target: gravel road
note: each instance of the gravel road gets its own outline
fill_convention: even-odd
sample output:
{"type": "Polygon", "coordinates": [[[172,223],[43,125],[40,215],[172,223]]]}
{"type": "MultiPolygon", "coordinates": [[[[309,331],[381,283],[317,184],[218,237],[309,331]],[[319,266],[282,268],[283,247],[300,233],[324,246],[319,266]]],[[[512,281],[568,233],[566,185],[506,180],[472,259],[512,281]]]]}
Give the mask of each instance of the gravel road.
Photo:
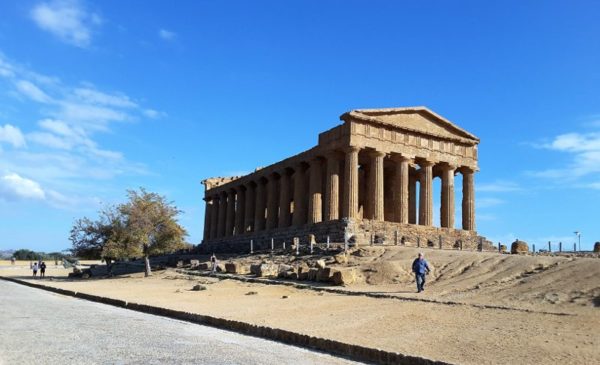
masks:
{"type": "Polygon", "coordinates": [[[146,314],[51,293],[0,280],[0,364],[184,364],[354,364],[351,361],[279,343],[194,324],[146,314]]]}

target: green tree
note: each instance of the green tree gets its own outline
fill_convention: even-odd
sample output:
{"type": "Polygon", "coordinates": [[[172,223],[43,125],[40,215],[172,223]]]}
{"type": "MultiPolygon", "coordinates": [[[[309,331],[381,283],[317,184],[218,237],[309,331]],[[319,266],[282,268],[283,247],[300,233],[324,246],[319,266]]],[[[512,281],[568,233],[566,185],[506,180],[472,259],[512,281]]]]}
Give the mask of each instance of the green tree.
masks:
{"type": "Polygon", "coordinates": [[[121,258],[121,256],[113,256],[110,250],[104,248],[112,242],[120,240],[122,236],[121,227],[122,229],[122,218],[119,209],[113,205],[100,211],[98,219],[94,221],[86,217],[76,220],[71,230],[69,239],[72,243],[72,254],[77,257],[89,259],[97,259],[104,258],[110,260],[116,258],[121,258]]]}
{"type": "Polygon", "coordinates": [[[145,263],[145,276],[151,275],[149,256],[168,253],[187,247],[184,238],[187,234],[186,230],[178,224],[177,217],[181,211],[171,202],[167,202],[165,197],[155,193],[147,192],[143,187],[139,191],[129,190],[128,195],[129,201],[119,206],[119,210],[124,219],[125,234],[120,247],[125,247],[128,254],[134,256],[143,256],[145,263]]]}

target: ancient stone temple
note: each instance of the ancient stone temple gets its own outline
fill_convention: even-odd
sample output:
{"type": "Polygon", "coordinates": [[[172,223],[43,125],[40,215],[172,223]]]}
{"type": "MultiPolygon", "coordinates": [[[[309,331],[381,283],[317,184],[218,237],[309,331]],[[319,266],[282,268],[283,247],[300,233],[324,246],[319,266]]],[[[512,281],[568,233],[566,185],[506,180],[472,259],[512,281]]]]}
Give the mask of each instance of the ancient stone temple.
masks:
{"type": "Polygon", "coordinates": [[[481,241],[475,230],[475,202],[474,173],[478,170],[477,159],[478,138],[425,107],[354,110],[341,115],[342,124],[319,134],[318,146],[244,176],[211,178],[204,180],[206,208],[203,247],[214,252],[247,252],[252,239],[256,249],[270,247],[272,238],[277,246],[298,236],[304,241],[309,234],[314,234],[320,243],[328,238],[333,242],[341,242],[350,234],[358,244],[368,244],[372,241],[401,244],[475,248],[481,241]],[[455,177],[460,174],[462,183],[460,223],[455,219],[455,177]],[[439,223],[434,221],[434,194],[440,194],[440,206],[439,223]],[[434,191],[434,178],[441,178],[440,191],[434,191]]]}

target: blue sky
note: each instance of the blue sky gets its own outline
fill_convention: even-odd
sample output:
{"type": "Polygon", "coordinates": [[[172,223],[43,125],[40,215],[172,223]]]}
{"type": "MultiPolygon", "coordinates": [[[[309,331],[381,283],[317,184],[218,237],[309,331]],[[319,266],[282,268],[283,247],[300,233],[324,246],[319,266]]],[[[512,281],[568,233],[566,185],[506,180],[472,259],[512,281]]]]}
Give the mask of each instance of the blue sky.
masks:
{"type": "Polygon", "coordinates": [[[297,1],[141,1],[0,1],[0,249],[24,247],[48,251],[69,248],[68,232],[75,217],[92,216],[102,207],[125,199],[125,190],[142,186],[167,196],[185,211],[180,220],[190,233],[189,242],[200,243],[203,221],[203,187],[199,182],[206,177],[244,173],[315,146],[318,133],[339,124],[339,115],[350,109],[424,105],[480,137],[480,172],[476,175],[478,231],[494,241],[510,242],[518,237],[540,246],[550,240],[572,246],[575,230],[582,231],[582,246],[589,249],[600,237],[598,210],[600,195],[600,3],[580,1],[297,1]]]}

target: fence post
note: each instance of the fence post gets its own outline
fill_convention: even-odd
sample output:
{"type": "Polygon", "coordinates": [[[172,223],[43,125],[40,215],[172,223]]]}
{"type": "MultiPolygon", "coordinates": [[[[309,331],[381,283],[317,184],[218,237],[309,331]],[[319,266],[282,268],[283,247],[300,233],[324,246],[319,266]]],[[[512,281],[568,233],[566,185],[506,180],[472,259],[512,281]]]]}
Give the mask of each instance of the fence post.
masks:
{"type": "Polygon", "coordinates": [[[311,239],[310,244],[310,254],[313,254],[313,242],[311,239]]]}
{"type": "Polygon", "coordinates": [[[420,237],[417,237],[417,247],[420,248],[420,237]]]}
{"type": "Polygon", "coordinates": [[[274,249],[274,240],[275,239],[271,238],[271,253],[273,253],[274,249]]]}
{"type": "Polygon", "coordinates": [[[395,245],[398,245],[398,232],[396,229],[395,234],[395,245]]]}
{"type": "Polygon", "coordinates": [[[439,235],[439,249],[442,249],[442,242],[443,244],[442,239],[442,235],[439,235]]]}
{"type": "Polygon", "coordinates": [[[327,239],[326,247],[328,251],[330,247],[330,238],[328,234],[327,239]]]}
{"type": "Polygon", "coordinates": [[[250,240],[250,253],[253,254],[253,240],[250,240]]]}
{"type": "Polygon", "coordinates": [[[282,245],[283,247],[284,252],[286,248],[286,244],[284,240],[282,245]]]}

